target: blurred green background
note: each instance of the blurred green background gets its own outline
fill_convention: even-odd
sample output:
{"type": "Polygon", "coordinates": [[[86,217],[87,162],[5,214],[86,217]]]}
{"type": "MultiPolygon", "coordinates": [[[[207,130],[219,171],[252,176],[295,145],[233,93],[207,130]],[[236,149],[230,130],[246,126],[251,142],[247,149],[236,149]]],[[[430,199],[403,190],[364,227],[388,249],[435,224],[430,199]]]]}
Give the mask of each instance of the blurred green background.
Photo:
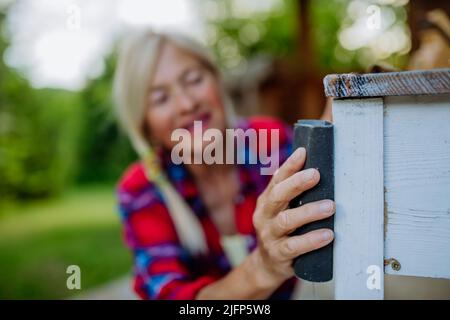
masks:
{"type": "MultiPolygon", "coordinates": [[[[46,298],[66,298],[77,292],[66,289],[66,267],[73,264],[79,265],[82,271],[82,289],[87,290],[129,273],[131,269],[131,256],[124,246],[121,237],[120,221],[115,202],[115,184],[123,171],[136,157],[127,139],[118,127],[114,115],[111,94],[111,84],[116,60],[117,42],[126,26],[109,36],[111,44],[103,54],[96,57],[102,66],[95,76],[86,76],[83,84],[75,88],[41,84],[30,76],[35,60],[21,66],[10,49],[18,40],[19,28],[27,17],[21,23],[19,12],[28,6],[52,7],[56,1],[35,1],[33,5],[28,1],[0,1],[0,275],[0,299],[46,298]]],[[[272,89],[291,92],[274,108],[247,111],[243,92],[233,88],[237,107],[242,114],[269,113],[290,121],[302,116],[319,117],[324,107],[321,80],[326,73],[363,71],[375,63],[386,62],[397,68],[405,67],[411,47],[410,31],[407,20],[410,9],[408,1],[359,1],[325,0],[300,1],[290,0],[268,1],[191,0],[196,16],[201,18],[201,40],[213,50],[228,79],[238,78],[261,57],[269,57],[271,69],[264,74],[263,80],[255,76],[251,80],[258,84],[256,93],[263,96],[272,89]],[[366,10],[368,6],[375,3],[380,6],[390,21],[378,34],[383,39],[389,32],[402,37],[404,44],[392,52],[372,43],[355,44],[349,43],[345,33],[366,10]],[[308,109],[302,95],[302,80],[311,83],[317,90],[316,102],[308,109]],[[298,94],[292,99],[292,86],[296,86],[298,94]],[[292,108],[292,101],[296,101],[298,108],[292,108]],[[286,69],[295,71],[286,74],[286,69]]],[[[66,1],[60,15],[67,16],[66,7],[74,3],[82,9],[87,1],[66,1]]],[[[92,1],[111,7],[119,2],[92,1]]],[[[130,6],[138,6],[145,2],[131,1],[130,6]]]]}

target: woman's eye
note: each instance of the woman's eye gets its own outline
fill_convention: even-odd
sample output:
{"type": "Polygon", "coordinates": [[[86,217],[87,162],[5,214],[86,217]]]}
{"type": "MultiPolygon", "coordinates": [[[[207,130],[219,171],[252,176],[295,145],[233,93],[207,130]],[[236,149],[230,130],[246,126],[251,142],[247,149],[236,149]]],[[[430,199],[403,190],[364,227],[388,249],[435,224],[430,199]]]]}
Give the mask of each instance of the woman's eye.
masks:
{"type": "Polygon", "coordinates": [[[190,71],[186,76],[186,82],[189,84],[200,84],[203,79],[203,74],[201,71],[197,70],[192,70],[194,71],[190,71]]]}
{"type": "Polygon", "coordinates": [[[151,98],[150,99],[152,104],[155,105],[159,105],[163,104],[168,101],[168,96],[166,93],[162,92],[156,92],[151,94],[151,98]]]}

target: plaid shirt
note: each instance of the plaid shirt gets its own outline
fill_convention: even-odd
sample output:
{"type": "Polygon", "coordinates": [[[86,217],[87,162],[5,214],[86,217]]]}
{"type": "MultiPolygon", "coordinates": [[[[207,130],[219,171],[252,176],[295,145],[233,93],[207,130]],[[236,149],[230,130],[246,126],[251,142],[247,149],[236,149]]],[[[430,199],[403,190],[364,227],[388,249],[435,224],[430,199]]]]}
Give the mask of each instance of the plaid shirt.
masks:
{"type": "MultiPolygon", "coordinates": [[[[132,164],[126,171],[118,185],[119,208],[123,224],[125,242],[132,251],[134,258],[134,290],[142,299],[193,299],[201,288],[219,279],[232,269],[220,243],[220,235],[210,217],[192,177],[184,165],[174,165],[168,153],[163,153],[162,162],[168,178],[175,188],[187,202],[199,220],[205,234],[209,250],[207,256],[192,256],[180,243],[169,212],[159,191],[146,177],[143,165],[139,163],[132,164]]],[[[240,182],[240,189],[235,201],[235,218],[237,232],[245,237],[249,252],[256,247],[256,237],[252,219],[258,196],[264,189],[272,176],[260,175],[261,163],[251,164],[250,157],[255,155],[255,151],[247,143],[244,150],[246,163],[237,165],[240,182]]],[[[270,151],[270,129],[279,129],[280,142],[279,159],[280,166],[291,153],[292,143],[292,130],[279,121],[264,117],[257,117],[240,121],[238,128],[268,129],[269,134],[267,146],[270,151]]],[[[275,299],[289,299],[296,281],[293,277],[282,285],[271,297],[275,299]]]]}

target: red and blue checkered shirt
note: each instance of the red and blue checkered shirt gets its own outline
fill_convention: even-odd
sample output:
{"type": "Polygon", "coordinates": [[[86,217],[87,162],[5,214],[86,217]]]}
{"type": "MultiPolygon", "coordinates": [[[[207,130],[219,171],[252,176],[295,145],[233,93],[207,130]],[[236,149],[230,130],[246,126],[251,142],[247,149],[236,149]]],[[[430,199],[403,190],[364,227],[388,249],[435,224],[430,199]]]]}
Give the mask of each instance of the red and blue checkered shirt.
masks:
{"type": "MultiPolygon", "coordinates": [[[[210,218],[192,177],[184,165],[175,165],[167,152],[161,155],[165,173],[175,188],[187,202],[199,220],[205,234],[209,250],[207,256],[193,256],[181,245],[169,212],[159,191],[146,177],[143,165],[139,162],[131,165],[125,172],[118,185],[118,194],[119,208],[123,224],[125,242],[132,251],[134,259],[134,290],[142,299],[194,299],[199,290],[222,277],[231,270],[231,265],[223,251],[220,241],[220,234],[210,218]]],[[[235,202],[235,218],[237,231],[246,238],[247,248],[249,252],[257,246],[252,217],[258,196],[265,188],[271,177],[260,173],[262,165],[258,160],[256,164],[248,160],[257,152],[245,143],[245,150],[239,151],[245,153],[245,164],[237,164],[240,180],[240,190],[235,202]]],[[[267,146],[270,151],[270,129],[279,129],[280,144],[279,159],[280,166],[292,152],[292,131],[280,121],[265,117],[256,117],[239,121],[238,129],[269,129],[267,146]]],[[[290,299],[296,280],[292,278],[283,284],[270,298],[276,299],[290,299]]]]}

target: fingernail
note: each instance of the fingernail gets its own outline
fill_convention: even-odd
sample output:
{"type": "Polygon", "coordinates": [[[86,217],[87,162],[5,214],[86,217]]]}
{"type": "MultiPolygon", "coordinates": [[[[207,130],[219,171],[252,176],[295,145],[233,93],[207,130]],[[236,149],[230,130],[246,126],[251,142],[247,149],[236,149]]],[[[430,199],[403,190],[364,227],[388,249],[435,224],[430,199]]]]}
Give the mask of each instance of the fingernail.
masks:
{"type": "Polygon", "coordinates": [[[296,161],[300,159],[302,155],[305,150],[303,147],[301,147],[296,149],[293,155],[294,160],[296,160],[296,161]]]}
{"type": "Polygon", "coordinates": [[[326,213],[331,212],[331,211],[333,208],[333,203],[330,201],[328,200],[324,200],[326,201],[322,201],[319,206],[319,209],[321,213],[326,213]]]}
{"type": "Polygon", "coordinates": [[[315,174],[315,170],[311,168],[312,169],[308,169],[304,171],[303,172],[303,178],[304,182],[307,182],[313,179],[315,174]]]}
{"type": "Polygon", "coordinates": [[[332,232],[328,230],[326,230],[322,232],[322,239],[323,241],[327,241],[331,239],[332,237],[332,232]]]}

